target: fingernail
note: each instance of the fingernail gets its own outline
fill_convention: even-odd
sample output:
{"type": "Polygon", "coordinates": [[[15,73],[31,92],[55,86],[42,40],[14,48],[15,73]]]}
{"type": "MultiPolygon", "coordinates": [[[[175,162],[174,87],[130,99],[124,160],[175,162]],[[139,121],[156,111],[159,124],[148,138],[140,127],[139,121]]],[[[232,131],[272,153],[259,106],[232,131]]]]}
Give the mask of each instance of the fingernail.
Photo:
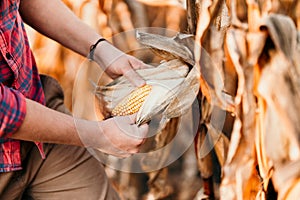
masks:
{"type": "Polygon", "coordinates": [[[145,80],[141,79],[136,79],[135,81],[135,85],[138,87],[140,87],[146,84],[145,80]]]}

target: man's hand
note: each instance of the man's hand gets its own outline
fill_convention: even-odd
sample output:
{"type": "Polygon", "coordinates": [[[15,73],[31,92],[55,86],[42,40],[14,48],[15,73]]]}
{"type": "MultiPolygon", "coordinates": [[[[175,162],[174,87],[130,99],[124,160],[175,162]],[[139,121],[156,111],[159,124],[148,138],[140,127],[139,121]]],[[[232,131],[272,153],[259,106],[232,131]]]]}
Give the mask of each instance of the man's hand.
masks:
{"type": "Polygon", "coordinates": [[[124,75],[133,85],[138,87],[142,86],[146,83],[145,82],[135,71],[135,70],[144,68],[148,68],[149,66],[144,63],[136,58],[132,56],[126,54],[115,47],[109,43],[105,41],[98,44],[94,52],[94,59],[108,75],[113,79],[118,77],[119,76],[124,75]]]}
{"type": "Polygon", "coordinates": [[[84,146],[93,148],[105,153],[119,157],[127,157],[135,153],[139,152],[140,147],[144,142],[146,136],[148,132],[148,125],[146,124],[139,126],[135,124],[135,114],[130,116],[115,117],[99,122],[81,121],[80,123],[78,120],[77,127],[78,133],[82,142],[84,146]],[[83,129],[83,127],[87,127],[83,129]]]}
{"type": "Polygon", "coordinates": [[[140,147],[144,142],[149,128],[147,124],[140,126],[135,125],[136,114],[128,116],[116,117],[105,120],[100,122],[96,121],[92,121],[74,118],[73,117],[48,108],[38,103],[28,99],[26,99],[26,106],[27,112],[24,120],[20,128],[13,134],[9,136],[10,138],[29,141],[63,144],[82,146],[97,149],[105,153],[111,154],[120,157],[127,157],[139,151],[140,147]]]}

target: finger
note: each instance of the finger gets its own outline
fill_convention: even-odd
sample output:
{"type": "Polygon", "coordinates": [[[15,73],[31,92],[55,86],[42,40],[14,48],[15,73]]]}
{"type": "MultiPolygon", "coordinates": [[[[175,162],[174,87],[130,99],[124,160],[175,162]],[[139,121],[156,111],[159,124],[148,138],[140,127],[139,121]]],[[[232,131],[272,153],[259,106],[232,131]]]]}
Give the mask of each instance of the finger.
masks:
{"type": "Polygon", "coordinates": [[[122,150],[121,149],[114,146],[114,144],[112,144],[112,146],[110,150],[108,151],[101,151],[109,155],[116,156],[114,157],[124,158],[128,157],[132,155],[132,153],[128,151],[122,150]]]}
{"type": "Polygon", "coordinates": [[[134,133],[134,137],[141,140],[140,142],[143,143],[143,140],[147,138],[148,133],[149,129],[149,126],[146,124],[140,126],[134,125],[132,125],[132,129],[134,133]]]}
{"type": "Polygon", "coordinates": [[[127,70],[124,74],[124,77],[126,77],[132,85],[137,86],[135,87],[140,87],[146,84],[145,80],[138,74],[132,69],[127,70]]]}
{"type": "Polygon", "coordinates": [[[137,125],[133,123],[134,119],[134,115],[129,115],[131,116],[122,116],[114,117],[114,121],[117,126],[119,129],[123,134],[132,138],[139,139],[143,139],[147,136],[148,132],[148,124],[144,124],[140,126],[137,125]]]}
{"type": "Polygon", "coordinates": [[[135,114],[129,115],[128,116],[130,120],[131,124],[135,124],[136,122],[137,117],[137,113],[133,113],[135,114]]]}
{"type": "Polygon", "coordinates": [[[131,115],[121,116],[115,116],[114,118],[116,123],[121,124],[119,123],[126,125],[124,124],[130,125],[135,124],[137,116],[137,113],[135,113],[131,115]]]}
{"type": "Polygon", "coordinates": [[[133,69],[137,70],[140,69],[153,68],[153,66],[146,64],[140,60],[133,57],[131,57],[131,59],[129,61],[133,69]]]}
{"type": "Polygon", "coordinates": [[[115,123],[120,131],[125,135],[136,139],[140,138],[139,133],[139,128],[134,122],[135,118],[133,114],[132,116],[118,116],[113,118],[115,123]]]}

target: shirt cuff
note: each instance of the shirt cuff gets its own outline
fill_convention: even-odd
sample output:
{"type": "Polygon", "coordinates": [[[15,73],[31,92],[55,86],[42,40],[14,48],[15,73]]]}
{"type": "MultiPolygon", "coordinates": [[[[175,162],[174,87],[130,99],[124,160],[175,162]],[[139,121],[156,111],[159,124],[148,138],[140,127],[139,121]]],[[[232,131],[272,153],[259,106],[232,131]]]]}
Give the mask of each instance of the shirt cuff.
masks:
{"type": "Polygon", "coordinates": [[[20,92],[11,88],[6,87],[2,84],[0,84],[0,136],[1,138],[5,138],[11,135],[19,129],[19,128],[22,124],[25,118],[26,112],[26,103],[25,96],[20,92]]]}

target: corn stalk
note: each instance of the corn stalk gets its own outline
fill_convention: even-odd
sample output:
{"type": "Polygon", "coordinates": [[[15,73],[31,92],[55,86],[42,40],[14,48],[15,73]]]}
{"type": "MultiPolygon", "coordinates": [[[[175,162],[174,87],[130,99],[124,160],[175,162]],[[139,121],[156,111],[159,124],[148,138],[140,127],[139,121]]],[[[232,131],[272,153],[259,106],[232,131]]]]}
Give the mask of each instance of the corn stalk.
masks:
{"type": "Polygon", "coordinates": [[[198,198],[243,199],[265,199],[269,198],[288,199],[299,196],[298,189],[299,135],[298,101],[299,79],[299,34],[295,25],[299,21],[294,13],[298,13],[296,7],[298,3],[294,1],[279,2],[283,5],[294,5],[288,9],[282,9],[270,1],[246,1],[246,10],[238,10],[241,1],[234,0],[230,2],[202,0],[198,2],[198,19],[196,33],[196,41],[199,45],[195,49],[196,62],[201,70],[201,85],[199,99],[202,115],[198,137],[195,143],[199,169],[204,180],[204,189],[198,198]],[[216,107],[226,112],[225,123],[223,127],[216,126],[213,115],[213,111],[216,107]],[[212,176],[216,175],[211,167],[217,164],[221,166],[221,185],[215,184],[215,191],[211,183],[212,176]],[[214,146],[213,151],[203,154],[203,147],[210,147],[214,146]],[[219,162],[214,162],[211,155],[214,150],[219,162]],[[286,15],[270,14],[275,10],[286,15]],[[205,140],[208,136],[209,140],[205,140]]]}

